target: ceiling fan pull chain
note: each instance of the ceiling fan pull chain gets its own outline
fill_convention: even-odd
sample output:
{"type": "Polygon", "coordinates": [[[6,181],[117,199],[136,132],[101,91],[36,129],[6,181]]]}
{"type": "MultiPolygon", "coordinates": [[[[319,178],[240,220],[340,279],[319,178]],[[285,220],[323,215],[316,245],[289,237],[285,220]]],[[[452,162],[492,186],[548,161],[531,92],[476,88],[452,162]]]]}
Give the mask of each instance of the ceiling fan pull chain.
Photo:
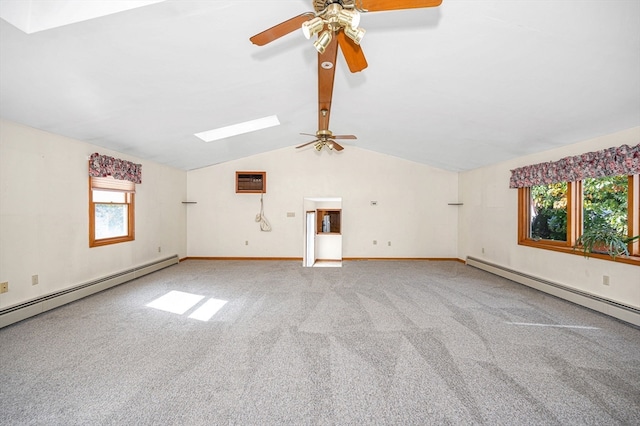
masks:
{"type": "Polygon", "coordinates": [[[271,232],[271,227],[268,221],[264,215],[263,195],[261,192],[261,206],[260,213],[256,215],[256,217],[255,221],[260,223],[260,227],[261,231],[267,232],[271,232]]]}

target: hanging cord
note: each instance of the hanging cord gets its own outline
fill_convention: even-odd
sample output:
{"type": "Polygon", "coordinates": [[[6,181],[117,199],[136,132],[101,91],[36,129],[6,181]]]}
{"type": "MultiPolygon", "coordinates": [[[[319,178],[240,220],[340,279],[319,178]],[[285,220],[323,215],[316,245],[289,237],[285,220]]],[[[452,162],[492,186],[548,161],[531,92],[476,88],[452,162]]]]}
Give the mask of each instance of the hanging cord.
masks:
{"type": "Polygon", "coordinates": [[[271,232],[271,227],[268,221],[264,215],[264,210],[263,195],[261,192],[261,206],[260,213],[256,215],[255,221],[260,223],[260,227],[261,231],[267,232],[271,232]]]}

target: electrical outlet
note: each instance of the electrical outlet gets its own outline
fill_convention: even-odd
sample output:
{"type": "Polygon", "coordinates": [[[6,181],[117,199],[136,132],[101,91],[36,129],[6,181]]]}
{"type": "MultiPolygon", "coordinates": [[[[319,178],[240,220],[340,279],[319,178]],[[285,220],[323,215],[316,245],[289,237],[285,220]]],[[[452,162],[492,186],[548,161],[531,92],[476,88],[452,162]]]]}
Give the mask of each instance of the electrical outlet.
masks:
{"type": "Polygon", "coordinates": [[[161,246],[158,246],[158,253],[161,253],[161,246]]]}
{"type": "Polygon", "coordinates": [[[247,239],[245,242],[246,247],[247,246],[248,246],[249,243],[247,239]]]}
{"type": "Polygon", "coordinates": [[[9,288],[8,287],[8,282],[4,282],[0,283],[0,293],[4,293],[8,292],[9,288]]]}
{"type": "Polygon", "coordinates": [[[287,217],[295,217],[295,212],[287,212],[287,217]]]}
{"type": "Polygon", "coordinates": [[[483,255],[485,253],[485,249],[483,246],[482,251],[483,255]]]}
{"type": "Polygon", "coordinates": [[[373,240],[373,245],[377,245],[377,240],[373,240]]]}
{"type": "Polygon", "coordinates": [[[39,281],[38,275],[32,275],[32,285],[36,285],[40,282],[39,281]]]}
{"type": "Polygon", "coordinates": [[[388,241],[388,246],[391,246],[391,241],[388,241]]]}
{"type": "Polygon", "coordinates": [[[603,285],[608,286],[610,285],[610,277],[606,275],[603,275],[603,279],[602,281],[603,285]]]}

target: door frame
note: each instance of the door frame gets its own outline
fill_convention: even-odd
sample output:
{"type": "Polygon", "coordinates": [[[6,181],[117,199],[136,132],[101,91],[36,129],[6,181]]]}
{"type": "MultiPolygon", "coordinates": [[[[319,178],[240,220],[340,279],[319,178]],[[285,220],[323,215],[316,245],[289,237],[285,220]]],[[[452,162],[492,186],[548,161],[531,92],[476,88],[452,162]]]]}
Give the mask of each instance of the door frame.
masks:
{"type": "MultiPolygon", "coordinates": [[[[323,248],[318,246],[319,242],[318,237],[316,215],[317,209],[332,208],[338,208],[342,211],[342,197],[304,197],[303,202],[304,222],[303,239],[304,237],[303,252],[303,267],[312,267],[317,260],[318,253],[323,248]],[[313,213],[313,222],[309,224],[309,213],[313,213]],[[327,204],[332,205],[332,207],[327,207],[327,204]]],[[[339,255],[339,260],[342,260],[342,234],[345,232],[343,226],[339,236],[340,240],[339,255]]]]}

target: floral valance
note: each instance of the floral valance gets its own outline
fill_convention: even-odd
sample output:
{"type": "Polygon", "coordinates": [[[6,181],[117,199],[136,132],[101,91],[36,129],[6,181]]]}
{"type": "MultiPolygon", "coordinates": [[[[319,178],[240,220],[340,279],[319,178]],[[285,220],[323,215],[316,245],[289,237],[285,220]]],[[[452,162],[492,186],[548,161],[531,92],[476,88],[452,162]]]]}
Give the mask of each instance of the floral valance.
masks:
{"type": "Polygon", "coordinates": [[[631,147],[626,145],[564,158],[557,161],[535,164],[511,170],[510,188],[517,188],[562,182],[571,182],[587,178],[593,178],[620,175],[632,175],[640,173],[640,144],[631,147]]]}
{"type": "Polygon", "coordinates": [[[142,183],[141,178],[141,171],[142,165],[108,156],[98,154],[97,152],[91,155],[89,163],[89,175],[93,177],[102,177],[111,176],[116,179],[130,181],[138,184],[142,183]]]}

